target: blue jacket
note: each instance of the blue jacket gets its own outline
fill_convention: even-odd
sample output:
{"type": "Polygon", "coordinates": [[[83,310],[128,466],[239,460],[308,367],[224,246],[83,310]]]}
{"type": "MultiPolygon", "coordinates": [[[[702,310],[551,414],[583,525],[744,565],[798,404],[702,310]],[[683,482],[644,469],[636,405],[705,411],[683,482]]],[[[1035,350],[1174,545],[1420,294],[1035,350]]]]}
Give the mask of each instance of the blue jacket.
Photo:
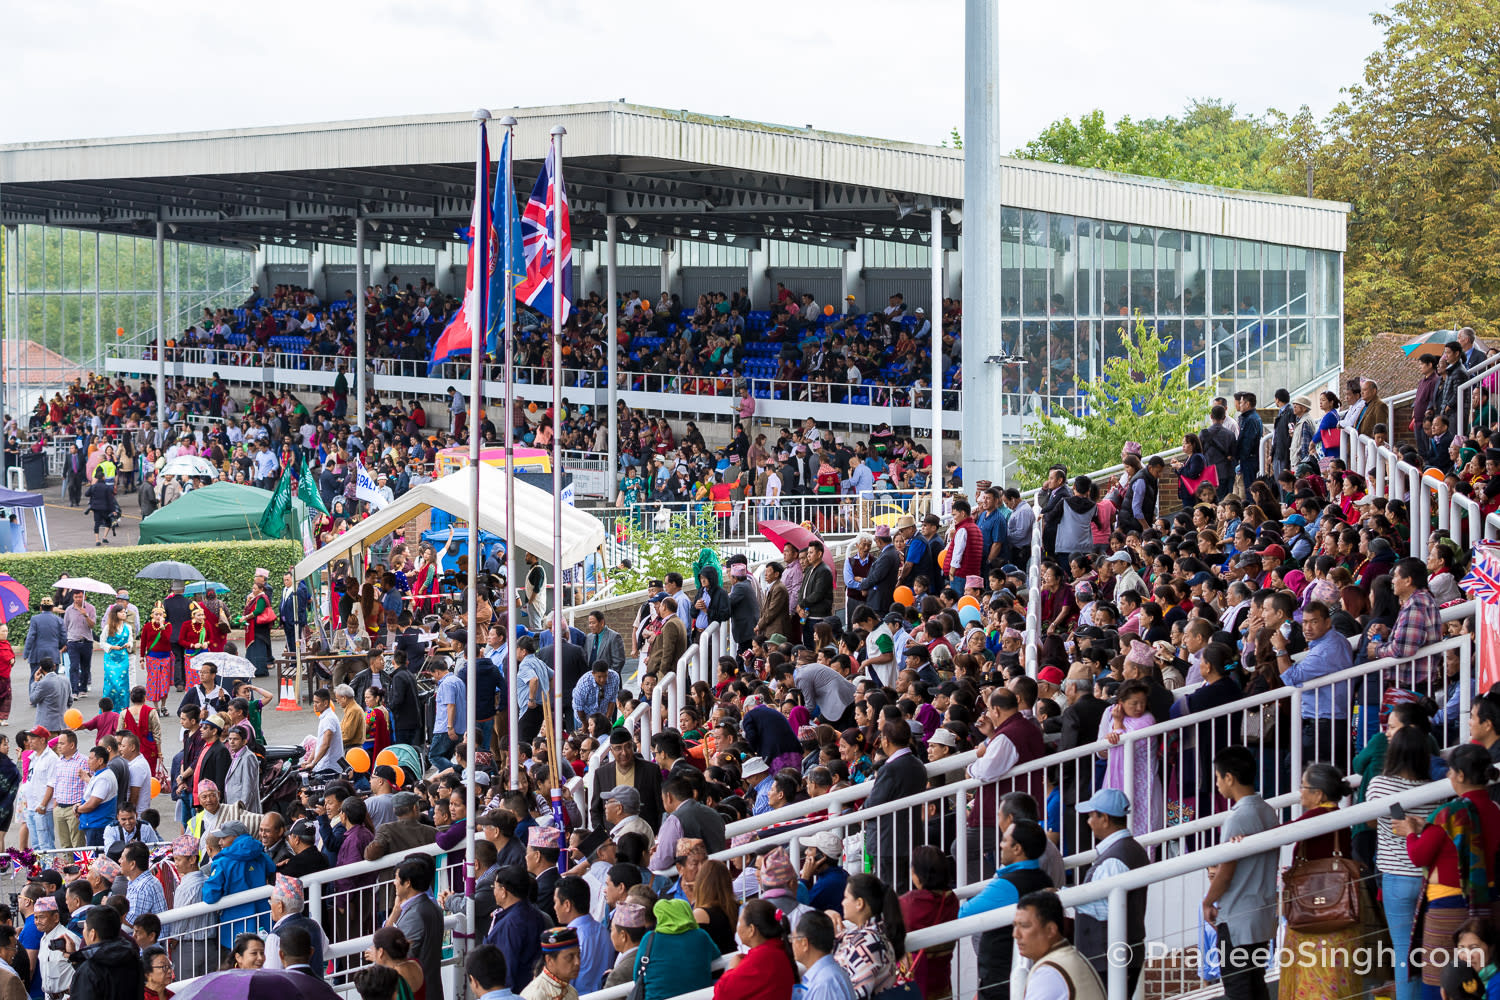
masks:
{"type": "Polygon", "coordinates": [[[532,970],[541,957],[540,938],[548,923],[542,913],[532,903],[521,901],[504,910],[497,909],[494,913],[493,923],[483,942],[498,947],[506,956],[507,986],[518,995],[533,980],[532,970]]]}
{"type": "MultiPolygon", "coordinates": [[[[201,902],[215,903],[228,896],[252,889],[263,888],[274,880],[276,873],[275,866],[259,841],[252,836],[238,836],[214,858],[206,870],[201,895],[201,902]]],[[[269,904],[267,899],[235,904],[224,909],[221,916],[220,947],[230,949],[237,935],[246,931],[264,934],[268,923],[269,904]]]]}
{"type": "Polygon", "coordinates": [[[847,871],[841,867],[835,866],[817,875],[810,884],[805,880],[799,880],[797,891],[797,901],[819,910],[840,909],[849,876],[847,871]]]}
{"type": "Polygon", "coordinates": [[[1002,867],[978,894],[961,904],[959,914],[961,918],[1015,904],[1019,898],[1015,885],[1001,876],[1005,873],[1025,869],[1038,869],[1041,863],[1036,860],[1026,860],[1002,867]]]}
{"type": "Polygon", "coordinates": [[[1260,449],[1260,441],[1264,433],[1263,422],[1256,411],[1252,410],[1242,415],[1238,437],[1239,453],[1239,466],[1242,473],[1254,474],[1258,468],[1260,449]]]}

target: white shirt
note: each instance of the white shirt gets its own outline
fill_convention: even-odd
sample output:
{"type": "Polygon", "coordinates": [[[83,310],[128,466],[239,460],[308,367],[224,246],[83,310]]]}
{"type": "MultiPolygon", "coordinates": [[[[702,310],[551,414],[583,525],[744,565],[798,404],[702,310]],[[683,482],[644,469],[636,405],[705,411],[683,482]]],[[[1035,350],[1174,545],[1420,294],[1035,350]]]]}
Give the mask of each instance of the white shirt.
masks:
{"type": "Polygon", "coordinates": [[[42,801],[46,794],[48,788],[53,782],[59,758],[49,746],[42,753],[33,755],[30,761],[28,779],[22,786],[22,793],[28,807],[34,810],[42,801]]]}
{"type": "Polygon", "coordinates": [[[150,807],[151,797],[151,771],[148,763],[143,755],[138,754],[133,760],[127,761],[130,769],[130,779],[132,786],[139,788],[134,804],[138,813],[150,807]]]}
{"type": "MultiPolygon", "coordinates": [[[[1101,880],[1128,872],[1130,868],[1119,857],[1112,857],[1093,865],[1088,871],[1085,881],[1090,882],[1101,880]]],[[[1077,905],[1076,911],[1102,921],[1108,919],[1108,899],[1077,905]]],[[[1130,835],[1129,828],[1124,828],[1111,834],[1095,846],[1096,855],[1103,852],[1107,847],[1122,838],[1130,835]]]]}
{"type": "Polygon", "coordinates": [[[768,475],[765,489],[767,498],[774,501],[780,499],[782,488],[782,480],[777,472],[771,471],[768,475]]]}
{"type": "Polygon", "coordinates": [[[997,734],[990,737],[984,744],[986,748],[984,756],[974,761],[967,769],[968,776],[983,782],[997,781],[1017,765],[1019,754],[1011,741],[1005,735],[997,734]]]}
{"type": "Polygon", "coordinates": [[[106,767],[93,775],[87,783],[84,795],[83,802],[91,798],[98,798],[101,804],[116,798],[119,792],[118,783],[112,771],[106,767]]]}
{"type": "Polygon", "coordinates": [[[1055,966],[1046,965],[1032,971],[1027,978],[1024,996],[1026,1000],[1071,1000],[1073,995],[1060,972],[1055,966]]]}
{"type": "Polygon", "coordinates": [[[324,732],[331,732],[332,736],[327,752],[314,763],[313,771],[334,769],[344,754],[344,750],[339,719],[330,705],[320,716],[316,738],[317,745],[321,745],[324,732]]]}

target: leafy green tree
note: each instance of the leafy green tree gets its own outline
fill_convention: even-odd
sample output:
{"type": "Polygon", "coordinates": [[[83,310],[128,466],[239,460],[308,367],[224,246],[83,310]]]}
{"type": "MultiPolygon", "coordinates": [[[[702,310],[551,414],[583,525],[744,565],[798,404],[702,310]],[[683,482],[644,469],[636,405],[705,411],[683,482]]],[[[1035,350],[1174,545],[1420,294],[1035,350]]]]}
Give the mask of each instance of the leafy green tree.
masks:
{"type": "Polygon", "coordinates": [[[1372,15],[1386,33],[1381,46],[1366,61],[1362,82],[1347,89],[1346,98],[1307,139],[1316,196],[1350,202],[1349,243],[1345,260],[1345,325],[1352,341],[1391,329],[1421,330],[1471,325],[1482,334],[1500,319],[1500,107],[1500,3],[1457,0],[1400,0],[1387,12],[1372,15]]]}
{"type": "Polygon", "coordinates": [[[1289,168],[1275,111],[1260,117],[1239,114],[1235,105],[1216,100],[1197,100],[1190,103],[1180,117],[1148,118],[1137,121],[1125,115],[1111,126],[1100,109],[1081,116],[1077,122],[1067,117],[1052,124],[1014,155],[1022,158],[1225,187],[1281,193],[1301,193],[1298,173],[1289,168]]]}
{"type": "Polygon", "coordinates": [[[1125,442],[1138,442],[1146,455],[1178,448],[1184,434],[1203,427],[1215,390],[1210,386],[1190,387],[1188,366],[1180,365],[1167,372],[1161,363],[1168,346],[1156,330],[1137,318],[1134,332],[1123,335],[1124,356],[1106,359],[1102,377],[1088,382],[1082,416],[1053,417],[1044,413],[1027,426],[1033,440],[1021,446],[1016,456],[1026,482],[1040,481],[1050,467],[1061,463],[1072,473],[1118,465],[1125,442]]]}

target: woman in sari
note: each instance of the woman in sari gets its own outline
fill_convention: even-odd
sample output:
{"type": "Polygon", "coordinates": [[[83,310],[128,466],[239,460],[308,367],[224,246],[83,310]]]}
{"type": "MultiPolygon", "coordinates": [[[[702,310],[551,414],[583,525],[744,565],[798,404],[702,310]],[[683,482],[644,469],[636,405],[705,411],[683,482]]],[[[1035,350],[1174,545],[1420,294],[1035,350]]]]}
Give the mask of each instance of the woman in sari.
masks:
{"type": "Polygon", "coordinates": [[[389,710],[384,705],[383,688],[367,687],[364,693],[364,699],[366,711],[366,732],[367,738],[362,744],[372,760],[392,742],[389,710]]]}
{"type": "Polygon", "coordinates": [[[171,688],[173,672],[172,660],[173,630],[167,622],[164,608],[161,602],[157,602],[148,621],[143,625],[141,639],[141,651],[147,677],[146,698],[162,715],[166,713],[165,703],[171,688]]]}
{"type": "Polygon", "coordinates": [[[415,569],[411,576],[411,592],[413,600],[413,616],[417,617],[434,612],[437,606],[437,581],[439,576],[436,552],[429,543],[423,543],[419,550],[415,569]]]}
{"type": "MultiPolygon", "coordinates": [[[[1125,790],[1125,748],[1121,742],[1125,735],[1154,725],[1157,721],[1148,710],[1149,686],[1144,680],[1129,680],[1120,685],[1115,705],[1102,716],[1097,738],[1111,743],[1111,749],[1102,753],[1106,760],[1106,770],[1102,787],[1125,790]]],[[[1128,794],[1134,803],[1150,803],[1150,809],[1138,808],[1131,811],[1130,826],[1132,835],[1138,837],[1164,826],[1164,792],[1155,768],[1154,739],[1140,739],[1133,742],[1128,751],[1133,754],[1133,787],[1128,794]]]]}
{"type": "Polygon", "coordinates": [[[209,628],[209,651],[220,652],[225,650],[230,632],[232,627],[227,607],[212,588],[206,587],[204,595],[198,603],[204,608],[205,620],[209,628]]]}
{"type": "Polygon", "coordinates": [[[1454,935],[1468,917],[1469,906],[1488,909],[1491,881],[1490,861],[1500,846],[1500,809],[1489,797],[1486,786],[1498,777],[1486,749],[1476,744],[1465,744],[1452,751],[1448,778],[1457,796],[1437,809],[1424,820],[1411,813],[1391,824],[1392,835],[1403,839],[1409,860],[1424,870],[1424,888],[1418,919],[1422,928],[1421,953],[1428,957],[1422,968],[1423,995],[1432,996],[1440,989],[1442,971],[1452,960],[1454,935]]]}
{"type": "Polygon", "coordinates": [[[103,697],[108,698],[115,705],[125,705],[128,699],[130,664],[130,649],[134,635],[118,603],[110,604],[106,617],[104,631],[103,697]]]}
{"type": "MultiPolygon", "coordinates": [[[[1293,958],[1281,967],[1278,997],[1288,1000],[1321,1000],[1358,994],[1362,985],[1350,957],[1350,949],[1359,943],[1363,928],[1360,921],[1356,920],[1346,927],[1324,932],[1306,932],[1287,927],[1280,955],[1293,958]]],[[[1313,763],[1302,774],[1300,795],[1303,812],[1294,823],[1325,815],[1335,810],[1346,792],[1344,773],[1332,764],[1313,763]]],[[[1350,830],[1343,828],[1332,832],[1299,840],[1294,846],[1293,867],[1302,861],[1351,856],[1350,830]]]]}

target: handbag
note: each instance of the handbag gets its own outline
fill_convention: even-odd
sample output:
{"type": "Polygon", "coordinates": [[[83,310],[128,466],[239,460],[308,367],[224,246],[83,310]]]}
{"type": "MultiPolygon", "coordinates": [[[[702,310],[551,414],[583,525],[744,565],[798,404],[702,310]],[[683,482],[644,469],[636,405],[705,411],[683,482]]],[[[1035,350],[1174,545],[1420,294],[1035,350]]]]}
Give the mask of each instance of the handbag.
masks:
{"type": "Polygon", "coordinates": [[[1246,744],[1258,744],[1269,741],[1274,737],[1280,704],[1273,702],[1262,705],[1257,709],[1246,710],[1244,737],[1246,744]]]}
{"type": "Polygon", "coordinates": [[[651,939],[645,951],[640,957],[640,967],[629,996],[629,1000],[645,1000],[646,994],[646,975],[650,960],[651,953],[658,933],[652,930],[651,939]]]}
{"type": "Polygon", "coordinates": [[[1358,863],[1336,851],[1332,857],[1320,859],[1294,858],[1293,865],[1284,873],[1282,911],[1289,927],[1296,931],[1316,934],[1342,930],[1358,924],[1361,920],[1360,871],[1358,863]]]}

